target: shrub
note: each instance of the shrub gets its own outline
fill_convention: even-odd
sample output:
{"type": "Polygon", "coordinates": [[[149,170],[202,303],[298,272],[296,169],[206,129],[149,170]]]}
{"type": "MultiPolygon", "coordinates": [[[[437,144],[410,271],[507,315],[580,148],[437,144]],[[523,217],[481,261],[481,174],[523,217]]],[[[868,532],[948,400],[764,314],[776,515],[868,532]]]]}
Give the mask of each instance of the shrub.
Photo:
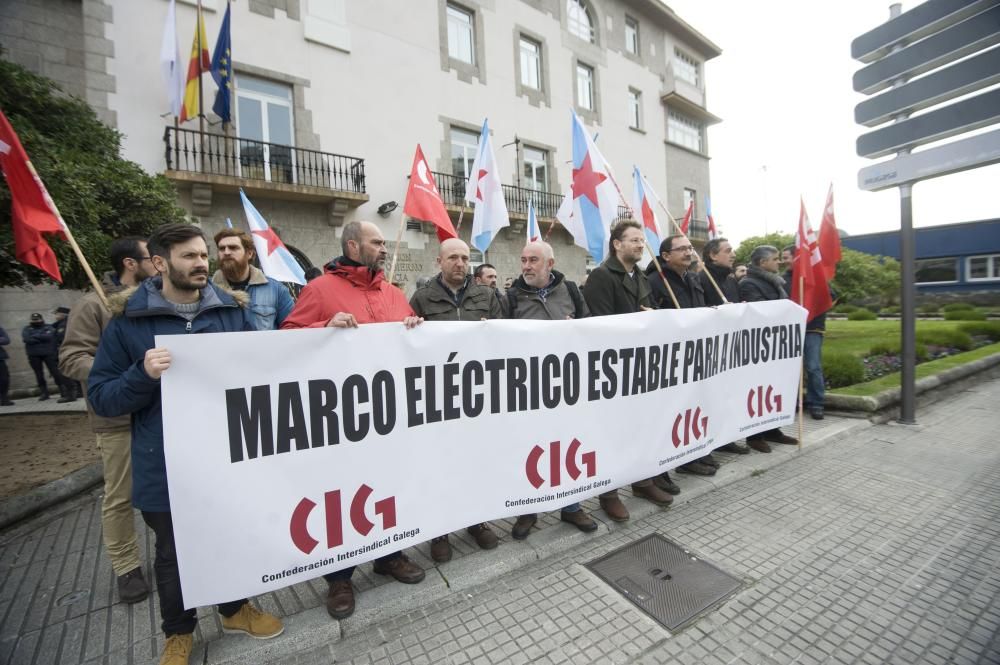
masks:
{"type": "Polygon", "coordinates": [[[941,307],[941,311],[946,312],[958,311],[963,310],[975,310],[974,306],[968,303],[962,302],[955,303],[950,303],[945,305],[941,307]]]}
{"type": "Polygon", "coordinates": [[[900,314],[900,306],[888,306],[883,308],[882,308],[880,313],[884,315],[894,314],[896,315],[900,314]]]}
{"type": "Polygon", "coordinates": [[[848,314],[848,321],[869,321],[877,319],[877,315],[869,309],[857,309],[848,314]]]}
{"type": "Polygon", "coordinates": [[[939,313],[939,309],[938,305],[931,303],[927,303],[918,307],[918,311],[924,314],[930,315],[934,315],[939,313]]]}
{"type": "Polygon", "coordinates": [[[847,386],[862,382],[864,378],[865,370],[864,365],[861,360],[849,353],[841,352],[828,352],[823,354],[822,363],[824,376],[829,387],[834,388],[847,386]]]}
{"type": "MultiPolygon", "coordinates": [[[[868,356],[881,356],[888,355],[899,356],[901,353],[901,342],[880,342],[869,349],[868,356]]],[[[929,356],[927,345],[919,342],[916,345],[916,357],[918,362],[925,362],[929,356]]]]}
{"type": "Polygon", "coordinates": [[[994,322],[977,321],[964,323],[958,326],[958,330],[966,333],[971,336],[980,336],[989,338],[991,342],[996,342],[1000,341],[1000,322],[994,322]]]}
{"type": "Polygon", "coordinates": [[[930,346],[938,346],[959,349],[959,350],[966,351],[972,348],[972,340],[969,333],[955,329],[936,329],[934,330],[918,330],[916,334],[917,342],[930,346]]]}
{"type": "Polygon", "coordinates": [[[960,309],[958,310],[950,310],[944,312],[944,319],[950,321],[986,321],[986,314],[982,312],[972,309],[960,309]]]}
{"type": "Polygon", "coordinates": [[[848,314],[859,309],[857,306],[845,303],[839,304],[834,308],[834,312],[848,314]]]}

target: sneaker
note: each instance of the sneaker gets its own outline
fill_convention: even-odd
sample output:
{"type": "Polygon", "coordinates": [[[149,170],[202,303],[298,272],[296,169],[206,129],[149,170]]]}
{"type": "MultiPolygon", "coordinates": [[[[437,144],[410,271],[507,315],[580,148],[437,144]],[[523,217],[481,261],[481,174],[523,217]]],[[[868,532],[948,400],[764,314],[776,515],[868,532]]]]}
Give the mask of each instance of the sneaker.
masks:
{"type": "Polygon", "coordinates": [[[566,522],[575,526],[581,531],[589,533],[597,530],[598,524],[583,509],[573,511],[560,511],[560,517],[561,521],[566,522]]]}
{"type": "Polygon", "coordinates": [[[665,472],[654,477],[653,481],[656,486],[662,490],[672,495],[678,495],[681,491],[680,487],[669,477],[668,473],[665,472]]]}
{"type": "Polygon", "coordinates": [[[391,576],[398,581],[407,584],[415,584],[421,582],[425,577],[425,572],[419,565],[412,562],[409,558],[402,554],[388,559],[375,559],[373,566],[373,571],[378,574],[391,576]]]}
{"type": "Polygon", "coordinates": [[[648,485],[640,485],[632,484],[633,495],[637,497],[643,498],[659,506],[668,506],[672,503],[673,497],[669,494],[658,488],[651,480],[648,485]]]}
{"type": "Polygon", "coordinates": [[[756,451],[762,453],[771,453],[772,450],[768,443],[762,438],[758,439],[747,439],[747,446],[756,451]]]}
{"type": "Polygon", "coordinates": [[[189,660],[193,644],[193,636],[190,632],[183,634],[175,634],[167,637],[164,648],[159,661],[159,665],[189,665],[189,660]]]}
{"type": "Polygon", "coordinates": [[[600,497],[599,502],[602,509],[611,520],[618,522],[623,522],[629,520],[630,514],[619,497],[617,495],[610,497],[600,497]]]}
{"type": "Polygon", "coordinates": [[[432,538],[430,551],[432,559],[436,562],[441,563],[450,561],[452,557],[452,549],[449,540],[448,535],[432,538]]]}
{"type": "Polygon", "coordinates": [[[331,617],[339,620],[347,618],[354,612],[355,606],[355,600],[353,588],[350,578],[345,580],[336,580],[330,583],[326,600],[326,608],[331,617]]]}
{"type": "Polygon", "coordinates": [[[255,607],[249,601],[242,605],[237,613],[230,617],[221,617],[223,632],[230,633],[244,633],[256,639],[270,639],[279,635],[283,632],[284,628],[280,619],[255,607]]]}
{"type": "Polygon", "coordinates": [[[514,525],[511,532],[512,537],[516,540],[523,540],[527,538],[532,528],[537,522],[537,514],[527,514],[519,516],[514,525]]]}
{"type": "Polygon", "coordinates": [[[715,468],[699,461],[695,461],[684,465],[679,466],[676,470],[679,473],[706,476],[713,476],[717,473],[715,468]]]}
{"type": "Polygon", "coordinates": [[[718,450],[741,455],[745,455],[750,453],[750,448],[746,445],[735,442],[731,442],[720,447],[718,450]]]}
{"type": "Polygon", "coordinates": [[[495,549],[498,545],[499,539],[486,523],[479,523],[481,524],[471,526],[467,528],[467,533],[473,536],[477,544],[481,549],[486,550],[495,549]]]}
{"type": "Polygon", "coordinates": [[[124,603],[131,604],[139,602],[147,598],[149,591],[148,586],[144,578],[141,567],[137,567],[123,575],[117,577],[117,586],[119,599],[124,603]]]}
{"type": "Polygon", "coordinates": [[[784,434],[779,428],[762,433],[763,438],[767,441],[788,445],[794,445],[798,444],[798,439],[794,437],[784,434]]]}

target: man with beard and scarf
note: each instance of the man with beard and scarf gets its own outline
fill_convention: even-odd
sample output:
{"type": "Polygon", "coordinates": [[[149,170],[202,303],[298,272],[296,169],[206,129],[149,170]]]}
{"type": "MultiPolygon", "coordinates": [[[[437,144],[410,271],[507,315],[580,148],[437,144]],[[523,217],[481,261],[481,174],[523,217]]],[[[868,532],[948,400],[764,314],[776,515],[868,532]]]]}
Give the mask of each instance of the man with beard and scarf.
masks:
{"type": "Polygon", "coordinates": [[[243,231],[235,228],[226,228],[215,234],[214,239],[218,253],[220,269],[216,271],[212,278],[214,284],[234,290],[247,292],[250,297],[250,310],[254,313],[258,330],[274,330],[279,328],[294,306],[292,298],[287,288],[280,282],[265,275],[262,270],[250,264],[254,257],[254,247],[252,238],[243,231]]]}
{"type": "MultiPolygon", "coordinates": [[[[532,320],[556,320],[586,318],[590,313],[576,284],[566,279],[562,273],[553,269],[555,262],[552,246],[542,241],[534,241],[527,244],[520,253],[522,276],[513,281],[507,292],[507,317],[513,319],[532,320]]],[[[597,523],[583,510],[578,502],[572,502],[561,509],[560,519],[576,527],[583,532],[594,532],[598,527],[597,523]]],[[[519,515],[510,533],[515,540],[526,540],[537,520],[537,513],[519,515]]]]}
{"type": "MultiPolygon", "coordinates": [[[[408,330],[422,323],[423,319],[416,315],[400,289],[386,281],[383,270],[387,254],[384,237],[376,225],[366,221],[351,221],[344,226],[341,238],[343,254],[326,265],[324,274],[308,283],[303,289],[294,308],[282,325],[282,329],[327,327],[356,328],[361,324],[384,322],[403,322],[408,330]]],[[[355,567],[349,567],[323,576],[329,585],[326,603],[327,611],[333,618],[343,619],[354,613],[355,601],[351,580],[355,567]]],[[[399,551],[375,559],[373,567],[374,573],[391,576],[402,583],[414,584],[424,580],[424,570],[399,551]]]]}
{"type": "MultiPolygon", "coordinates": [[[[132,497],[131,420],[129,414],[114,418],[103,418],[94,414],[92,406],[88,403],[90,422],[103,463],[104,492],[101,504],[101,517],[103,541],[116,577],[119,599],[126,603],[140,602],[148,596],[148,588],[140,563],[141,559],[134,523],[132,497]]],[[[59,352],[59,368],[68,377],[86,384],[102,333],[112,318],[110,311],[96,292],[89,292],[74,306],[68,316],[64,341],[59,352]]],[[[144,239],[135,235],[114,240],[110,248],[110,257],[113,270],[104,274],[102,284],[105,294],[112,295],[137,286],[144,280],[156,274],[144,239]]]]}
{"type": "MultiPolygon", "coordinates": [[[[607,259],[589,275],[584,294],[592,316],[602,316],[638,312],[652,309],[653,305],[649,283],[638,266],[647,245],[641,225],[632,220],[622,220],[611,229],[607,259]]],[[[668,486],[664,478],[655,476],[632,484],[633,494],[660,506],[669,506],[673,499],[669,492],[679,488],[668,486]]],[[[600,495],[599,500],[602,508],[612,521],[625,521],[629,519],[629,513],[615,489],[600,495]]]]}
{"type": "MultiPolygon", "coordinates": [[[[209,282],[207,241],[199,227],[187,224],[169,224],[158,227],[148,239],[147,247],[153,266],[161,276],[148,279],[134,288],[111,297],[112,317],[101,337],[88,379],[88,399],[96,414],[105,418],[131,415],[133,503],[156,538],[154,566],[163,630],[166,638],[160,665],[186,665],[189,661],[197,619],[196,608],[186,609],[181,589],[165,463],[160,378],[172,366],[170,350],[155,345],[155,335],[218,333],[255,330],[252,314],[244,308],[246,295],[227,292],[209,282]]],[[[280,619],[257,608],[244,598],[218,605],[223,631],[245,633],[260,640],[275,637],[284,630],[280,619]]],[[[244,490],[220,487],[216,491],[233,493],[244,490]]]]}
{"type": "MultiPolygon", "coordinates": [[[[743,301],[752,302],[779,300],[788,297],[783,279],[778,275],[780,256],[776,247],[768,245],[760,245],[751,252],[750,263],[746,276],[739,282],[740,296],[743,301]]],[[[747,445],[758,452],[771,453],[768,441],[790,445],[798,444],[798,439],[784,434],[779,427],[747,436],[747,445]]]]}

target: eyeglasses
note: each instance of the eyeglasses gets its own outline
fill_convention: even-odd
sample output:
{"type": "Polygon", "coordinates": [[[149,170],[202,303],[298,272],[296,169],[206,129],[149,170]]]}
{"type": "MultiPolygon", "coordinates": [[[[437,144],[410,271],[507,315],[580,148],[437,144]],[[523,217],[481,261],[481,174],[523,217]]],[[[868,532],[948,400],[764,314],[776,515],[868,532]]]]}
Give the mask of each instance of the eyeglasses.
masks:
{"type": "Polygon", "coordinates": [[[689,245],[685,246],[672,248],[670,251],[672,252],[677,251],[687,252],[692,251],[694,250],[693,246],[689,245]]]}

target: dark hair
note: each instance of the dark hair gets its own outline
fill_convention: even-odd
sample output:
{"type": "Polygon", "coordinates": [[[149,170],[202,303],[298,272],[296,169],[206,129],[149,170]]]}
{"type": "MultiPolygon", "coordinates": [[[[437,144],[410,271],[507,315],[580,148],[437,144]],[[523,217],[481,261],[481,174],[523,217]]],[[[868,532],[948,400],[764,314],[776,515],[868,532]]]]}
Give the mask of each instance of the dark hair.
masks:
{"type": "Polygon", "coordinates": [[[495,266],[491,264],[487,263],[482,263],[476,267],[473,274],[475,278],[479,278],[482,276],[482,272],[486,269],[491,269],[496,270],[495,266]]]}
{"type": "Polygon", "coordinates": [[[318,267],[314,266],[309,268],[304,272],[304,276],[308,282],[322,275],[323,273],[322,269],[318,267]]]}
{"type": "Polygon", "coordinates": [[[176,245],[181,244],[195,238],[206,239],[203,231],[195,225],[182,223],[170,223],[156,228],[150,236],[147,242],[147,246],[150,256],[160,256],[168,259],[172,248],[176,245]]]}
{"type": "Polygon", "coordinates": [[[124,272],[124,260],[130,258],[138,262],[145,258],[139,243],[145,242],[145,238],[138,236],[126,236],[113,241],[110,247],[109,251],[112,267],[120,278],[124,272]]]}
{"type": "Polygon", "coordinates": [[[794,244],[790,244],[786,246],[785,246],[782,251],[788,251],[794,256],[796,249],[796,245],[794,244]]]}
{"type": "Polygon", "coordinates": [[[776,247],[769,245],[762,245],[755,247],[751,253],[750,259],[750,263],[755,266],[759,266],[762,261],[771,257],[779,253],[776,247]]]}
{"type": "Polygon", "coordinates": [[[341,243],[343,255],[346,257],[348,253],[348,242],[351,241],[360,242],[362,226],[360,222],[355,220],[344,225],[342,233],[341,243]]]}
{"type": "Polygon", "coordinates": [[[719,238],[712,239],[706,242],[702,252],[702,259],[704,264],[712,263],[711,255],[719,252],[723,242],[729,242],[726,238],[719,237],[719,238]]]}
{"type": "Polygon", "coordinates": [[[673,240],[686,237],[684,235],[676,234],[666,237],[661,243],[659,249],[659,255],[666,253],[670,253],[673,248],[673,240]]]}
{"type": "Polygon", "coordinates": [[[614,243],[615,239],[620,241],[627,229],[631,228],[639,230],[641,232],[643,228],[642,225],[635,221],[630,219],[623,219],[616,223],[611,229],[609,240],[609,251],[611,255],[615,255],[614,243]]]}
{"type": "Polygon", "coordinates": [[[215,234],[213,241],[217,247],[221,240],[228,237],[235,237],[239,239],[244,250],[249,254],[254,252],[254,246],[252,238],[243,230],[234,228],[224,228],[215,234]]]}

